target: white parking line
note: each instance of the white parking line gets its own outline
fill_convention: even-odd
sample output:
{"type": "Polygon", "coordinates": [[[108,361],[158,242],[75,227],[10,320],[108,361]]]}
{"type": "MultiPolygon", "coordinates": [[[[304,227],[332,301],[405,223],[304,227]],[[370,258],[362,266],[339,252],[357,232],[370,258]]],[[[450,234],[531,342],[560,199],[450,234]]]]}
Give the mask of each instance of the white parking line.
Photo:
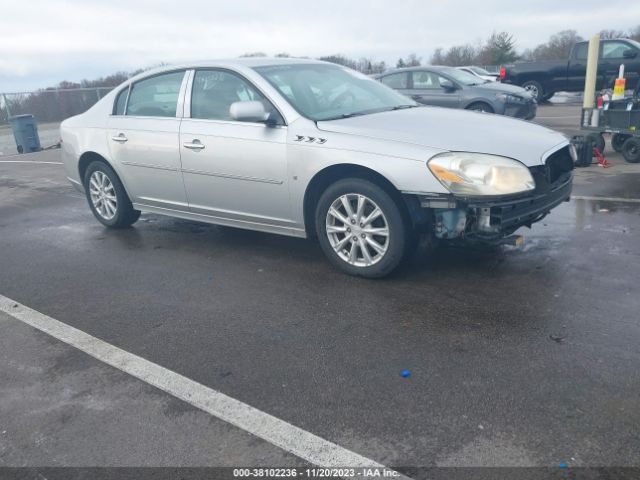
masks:
{"type": "Polygon", "coordinates": [[[587,196],[577,196],[579,195],[573,196],[572,194],[571,199],[577,200],[600,201],[605,201],[627,203],[640,203],[640,199],[633,198],[613,197],[609,197],[587,196]]]}
{"type": "Polygon", "coordinates": [[[54,164],[61,165],[64,163],[60,162],[40,161],[30,161],[10,160],[0,160],[0,163],[17,163],[38,164],[54,164]]]}
{"type": "MultiPolygon", "coordinates": [[[[315,435],[244,403],[165,368],[119,348],[12,300],[0,294],[0,311],[57,339],[78,349],[103,362],[162,390],[212,415],[268,442],[315,465],[329,468],[362,467],[385,469],[383,465],[315,435]]],[[[407,478],[395,472],[394,478],[407,478]]]]}

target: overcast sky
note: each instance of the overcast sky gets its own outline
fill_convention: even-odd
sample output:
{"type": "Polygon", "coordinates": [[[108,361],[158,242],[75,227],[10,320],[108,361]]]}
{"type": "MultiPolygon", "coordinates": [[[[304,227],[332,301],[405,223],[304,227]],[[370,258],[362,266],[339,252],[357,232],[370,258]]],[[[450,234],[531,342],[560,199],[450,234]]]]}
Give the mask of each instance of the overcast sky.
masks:
{"type": "Polygon", "coordinates": [[[516,1],[438,0],[318,0],[311,2],[300,0],[267,1],[229,0],[102,0],[30,0],[4,2],[0,10],[0,92],[28,90],[53,85],[63,80],[91,79],[121,70],[129,71],[164,62],[170,63],[184,60],[235,57],[247,52],[262,51],[272,55],[279,52],[316,57],[336,53],[356,57],[367,56],[393,63],[400,57],[415,52],[427,61],[434,49],[484,39],[494,31],[506,30],[514,34],[519,50],[536,45],[562,29],[576,29],[585,38],[604,28],[625,30],[640,24],[640,1],[555,0],[516,1]]]}

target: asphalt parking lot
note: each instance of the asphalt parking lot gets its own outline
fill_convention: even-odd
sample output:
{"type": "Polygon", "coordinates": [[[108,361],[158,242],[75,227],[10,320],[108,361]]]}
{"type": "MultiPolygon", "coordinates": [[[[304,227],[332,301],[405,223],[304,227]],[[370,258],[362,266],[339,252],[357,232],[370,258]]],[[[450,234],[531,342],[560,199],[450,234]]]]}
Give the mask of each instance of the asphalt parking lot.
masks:
{"type": "MultiPolygon", "coordinates": [[[[93,218],[83,197],[66,182],[57,151],[0,158],[0,295],[9,300],[4,309],[28,312],[27,307],[182,376],[363,457],[420,478],[425,473],[412,467],[640,467],[640,330],[638,284],[640,277],[640,165],[630,165],[608,148],[612,168],[577,169],[573,200],[524,233],[526,246],[489,249],[441,248],[419,257],[388,279],[371,281],[348,277],[331,268],[314,242],[146,215],[130,230],[107,231],[93,218]]],[[[189,392],[180,397],[130,375],[32,327],[0,309],[0,464],[6,466],[307,466],[296,449],[286,449],[194,406],[189,392]]],[[[536,121],[569,134],[577,130],[579,106],[541,105],[536,121]]]]}

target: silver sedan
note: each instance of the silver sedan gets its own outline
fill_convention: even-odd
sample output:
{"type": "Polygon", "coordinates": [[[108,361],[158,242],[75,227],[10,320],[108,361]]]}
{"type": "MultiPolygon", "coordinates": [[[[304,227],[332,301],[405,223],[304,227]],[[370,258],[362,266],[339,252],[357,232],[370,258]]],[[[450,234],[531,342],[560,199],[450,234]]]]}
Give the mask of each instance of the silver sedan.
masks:
{"type": "Polygon", "coordinates": [[[554,207],[569,198],[571,187],[572,152],[565,136],[539,126],[502,117],[422,106],[380,83],[343,67],[316,61],[259,58],[165,67],[136,76],[112,91],[87,112],[61,123],[63,157],[68,179],[86,194],[89,206],[99,222],[110,228],[130,227],[144,212],[298,237],[316,237],[331,263],[348,274],[377,278],[392,272],[412,251],[419,234],[444,240],[498,242],[520,227],[541,219],[554,207]]]}

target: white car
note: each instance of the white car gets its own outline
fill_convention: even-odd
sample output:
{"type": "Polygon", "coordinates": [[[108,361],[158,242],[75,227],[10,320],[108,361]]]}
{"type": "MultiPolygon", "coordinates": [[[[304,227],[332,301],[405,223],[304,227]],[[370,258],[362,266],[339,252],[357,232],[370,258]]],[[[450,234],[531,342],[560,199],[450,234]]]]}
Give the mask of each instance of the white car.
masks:
{"type": "Polygon", "coordinates": [[[442,239],[499,242],[520,227],[537,221],[570,196],[574,151],[563,135],[534,124],[494,115],[421,106],[384,85],[354,71],[332,64],[308,60],[254,58],[164,67],[138,75],[113,90],[88,111],[61,123],[63,160],[69,181],[85,193],[96,219],[109,228],[130,227],[143,211],[210,223],[300,237],[316,237],[330,261],[346,273],[367,277],[381,277],[391,272],[410,252],[419,233],[442,239]]]}
{"type": "Polygon", "coordinates": [[[460,70],[464,71],[473,75],[486,81],[495,82],[499,79],[499,74],[493,74],[484,69],[480,67],[474,66],[463,66],[461,67],[455,67],[460,70]]]}

